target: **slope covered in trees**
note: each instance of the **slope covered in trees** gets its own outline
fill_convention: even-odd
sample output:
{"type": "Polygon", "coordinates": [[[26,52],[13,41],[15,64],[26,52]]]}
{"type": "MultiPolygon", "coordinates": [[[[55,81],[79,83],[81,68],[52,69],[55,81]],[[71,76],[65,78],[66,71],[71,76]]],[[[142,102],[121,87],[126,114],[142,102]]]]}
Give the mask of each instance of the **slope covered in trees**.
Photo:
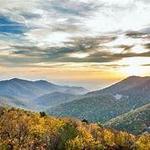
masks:
{"type": "Polygon", "coordinates": [[[56,118],[51,116],[47,116],[43,113],[33,113],[26,111],[14,109],[8,109],[0,108],[0,149],[4,150],[11,149],[18,149],[25,150],[23,149],[36,150],[118,150],[122,149],[127,150],[149,150],[150,148],[149,142],[150,136],[149,134],[144,134],[138,137],[133,135],[126,132],[120,132],[110,129],[105,128],[100,125],[94,124],[88,124],[88,122],[83,121],[83,122],[75,119],[67,118],[56,118]]]}
{"type": "Polygon", "coordinates": [[[134,109],[138,108],[142,106],[150,103],[150,77],[141,77],[131,76],[107,88],[97,91],[91,92],[79,98],[74,101],[68,102],[49,109],[46,111],[50,114],[60,116],[74,116],[81,119],[86,119],[92,122],[101,122],[103,123],[110,120],[111,119],[128,112],[134,109]]]}
{"type": "Polygon", "coordinates": [[[150,104],[146,104],[148,105],[145,105],[137,109],[136,109],[124,114],[112,119],[104,124],[106,125],[106,126],[121,130],[124,130],[132,133],[137,134],[147,131],[149,131],[150,125],[150,104]]]}

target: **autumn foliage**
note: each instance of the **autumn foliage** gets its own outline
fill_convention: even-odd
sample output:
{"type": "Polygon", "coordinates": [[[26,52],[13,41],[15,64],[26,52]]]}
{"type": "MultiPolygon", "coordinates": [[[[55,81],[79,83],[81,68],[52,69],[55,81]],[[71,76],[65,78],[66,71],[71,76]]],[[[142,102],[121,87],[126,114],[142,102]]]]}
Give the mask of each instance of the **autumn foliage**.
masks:
{"type": "Polygon", "coordinates": [[[50,116],[44,115],[44,116],[39,113],[33,113],[26,111],[15,109],[8,109],[0,108],[0,150],[41,150],[150,150],[150,134],[146,133],[138,137],[125,132],[117,131],[110,129],[103,128],[102,126],[95,124],[89,124],[85,122],[80,121],[76,119],[64,118],[58,118],[50,116]]]}

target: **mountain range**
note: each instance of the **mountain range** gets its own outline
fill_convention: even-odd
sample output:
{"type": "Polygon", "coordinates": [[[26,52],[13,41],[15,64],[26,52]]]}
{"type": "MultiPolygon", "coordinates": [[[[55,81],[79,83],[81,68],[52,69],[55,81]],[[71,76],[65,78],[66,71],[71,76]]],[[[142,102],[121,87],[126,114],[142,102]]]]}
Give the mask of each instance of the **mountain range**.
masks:
{"type": "Polygon", "coordinates": [[[133,133],[138,134],[144,131],[148,131],[150,124],[149,118],[150,90],[150,77],[144,77],[132,76],[101,90],[94,91],[90,92],[87,89],[80,87],[60,86],[43,80],[33,81],[24,80],[15,78],[8,80],[0,81],[0,105],[4,105],[9,106],[18,107],[35,111],[44,111],[48,114],[62,117],[63,116],[75,117],[90,122],[98,122],[103,123],[104,126],[111,127],[121,130],[125,130],[133,133]]]}
{"type": "MultiPolygon", "coordinates": [[[[35,110],[40,107],[37,105],[39,102],[41,98],[41,100],[40,104],[42,105],[46,105],[51,106],[51,101],[53,101],[55,100],[55,104],[57,103],[57,99],[59,101],[58,104],[60,104],[61,103],[59,99],[61,94],[63,98],[64,97],[62,101],[65,101],[65,99],[67,100],[68,98],[71,99],[71,97],[84,94],[88,92],[88,90],[84,88],[80,87],[63,86],[54,84],[43,80],[34,81],[30,81],[16,78],[14,78],[9,80],[0,81],[0,104],[6,104],[12,106],[17,106],[22,108],[35,110]],[[42,103],[43,98],[47,97],[46,98],[43,102],[43,104],[42,103]],[[47,105],[46,103],[47,100],[47,105]]],[[[53,104],[54,102],[52,102],[52,106],[53,104]]]]}
{"type": "MultiPolygon", "coordinates": [[[[79,98],[74,101],[68,102],[49,109],[46,111],[50,114],[60,116],[69,116],[76,117],[80,119],[85,119],[91,122],[99,122],[103,123],[108,122],[112,119],[139,108],[145,105],[150,103],[150,77],[143,77],[131,76],[111,86],[104,89],[92,92],[90,92],[79,98]]],[[[150,122],[148,122],[147,127],[149,127],[150,126],[150,122]]],[[[119,127],[118,125],[116,128],[119,127]]],[[[141,131],[140,129],[139,132],[141,131]]]]}

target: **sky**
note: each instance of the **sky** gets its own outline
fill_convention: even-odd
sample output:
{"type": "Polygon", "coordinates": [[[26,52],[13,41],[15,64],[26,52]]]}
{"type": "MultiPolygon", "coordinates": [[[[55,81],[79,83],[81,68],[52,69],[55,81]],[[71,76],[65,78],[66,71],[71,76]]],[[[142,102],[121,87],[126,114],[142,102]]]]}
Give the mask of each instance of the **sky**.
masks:
{"type": "Polygon", "coordinates": [[[150,0],[85,0],[32,0],[28,1],[16,0],[0,0],[0,80],[12,78],[16,77],[21,78],[34,80],[39,79],[44,79],[55,83],[72,85],[83,86],[91,90],[104,87],[128,76],[134,75],[139,76],[150,76],[150,0]]]}

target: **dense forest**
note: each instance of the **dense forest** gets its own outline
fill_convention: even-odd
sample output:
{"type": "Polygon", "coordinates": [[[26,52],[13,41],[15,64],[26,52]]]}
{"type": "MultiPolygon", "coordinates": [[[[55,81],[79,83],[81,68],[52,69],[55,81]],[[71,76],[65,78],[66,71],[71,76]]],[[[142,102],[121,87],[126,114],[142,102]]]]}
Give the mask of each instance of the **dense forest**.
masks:
{"type": "Polygon", "coordinates": [[[102,125],[90,123],[86,120],[81,121],[77,119],[73,118],[58,118],[51,116],[47,116],[44,112],[38,113],[26,111],[18,109],[10,108],[5,108],[1,107],[0,110],[0,150],[59,150],[150,150],[150,136],[148,133],[144,133],[141,135],[137,136],[127,133],[128,132],[117,131],[110,128],[104,128],[102,125]]]}

